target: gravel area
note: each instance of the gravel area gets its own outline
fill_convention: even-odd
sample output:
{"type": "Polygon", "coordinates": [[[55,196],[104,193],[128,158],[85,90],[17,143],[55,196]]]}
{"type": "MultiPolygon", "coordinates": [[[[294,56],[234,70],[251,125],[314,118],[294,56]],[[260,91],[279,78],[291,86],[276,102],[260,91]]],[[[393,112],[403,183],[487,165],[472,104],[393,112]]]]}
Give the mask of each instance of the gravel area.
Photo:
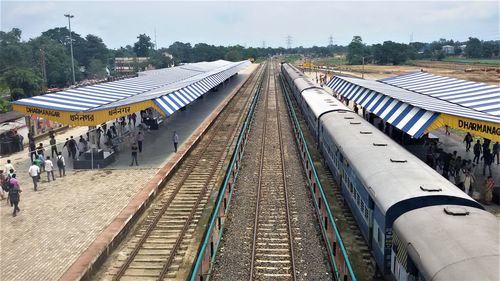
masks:
{"type": "MultiPolygon", "coordinates": [[[[212,280],[240,280],[249,279],[251,259],[253,228],[256,199],[256,189],[258,181],[263,125],[265,114],[264,91],[259,100],[247,145],[231,203],[231,208],[226,223],[224,233],[211,277],[212,280]]],[[[295,144],[281,91],[278,91],[280,115],[283,137],[284,152],[287,170],[286,174],[292,223],[293,241],[295,256],[296,275],[298,280],[331,280],[332,276],[319,230],[312,203],[305,180],[295,144]]],[[[275,126],[269,126],[268,130],[275,129],[277,125],[275,111],[271,110],[268,114],[273,114],[275,118],[269,118],[267,122],[274,122],[275,126]]],[[[271,139],[277,132],[268,131],[267,138],[271,139]]],[[[274,96],[269,100],[270,104],[274,103],[274,96]]]]}

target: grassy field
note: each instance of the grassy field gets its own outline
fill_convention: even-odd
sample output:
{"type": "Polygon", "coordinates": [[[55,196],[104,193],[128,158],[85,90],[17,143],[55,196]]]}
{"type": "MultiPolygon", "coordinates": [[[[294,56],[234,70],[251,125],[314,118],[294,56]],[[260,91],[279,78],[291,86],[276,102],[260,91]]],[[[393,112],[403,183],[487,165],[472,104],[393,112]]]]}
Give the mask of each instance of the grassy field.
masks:
{"type": "Polygon", "coordinates": [[[496,66],[500,66],[500,59],[471,59],[467,58],[451,57],[447,57],[442,61],[459,63],[470,64],[483,64],[496,66]]]}
{"type": "Polygon", "coordinates": [[[316,65],[342,65],[347,64],[347,60],[344,58],[326,57],[324,58],[317,58],[313,59],[313,63],[316,65]]]}

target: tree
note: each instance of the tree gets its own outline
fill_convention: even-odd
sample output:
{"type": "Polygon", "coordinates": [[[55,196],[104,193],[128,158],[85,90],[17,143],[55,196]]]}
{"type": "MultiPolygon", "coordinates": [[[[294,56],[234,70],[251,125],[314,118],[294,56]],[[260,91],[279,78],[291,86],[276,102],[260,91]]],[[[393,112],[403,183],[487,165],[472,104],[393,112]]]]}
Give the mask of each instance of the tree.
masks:
{"type": "Polygon", "coordinates": [[[104,64],[106,64],[109,56],[109,51],[101,38],[92,34],[88,34],[85,38],[86,39],[85,44],[85,49],[83,59],[80,63],[81,63],[88,68],[92,60],[96,59],[100,61],[104,64]]]}
{"type": "Polygon", "coordinates": [[[152,50],[154,46],[155,45],[151,42],[151,38],[145,34],[141,34],[136,38],[140,39],[134,45],[133,49],[135,53],[138,57],[149,57],[151,49],[152,50]]]}
{"type": "Polygon", "coordinates": [[[498,41],[485,41],[483,42],[482,43],[482,52],[481,56],[484,58],[490,58],[496,56],[498,56],[500,47],[500,42],[498,41]]]}
{"type": "Polygon", "coordinates": [[[178,42],[178,40],[168,47],[169,52],[174,58],[176,65],[179,63],[186,63],[193,62],[192,49],[191,45],[190,43],[186,43],[178,42]]]}
{"type": "Polygon", "coordinates": [[[354,36],[351,42],[348,46],[347,55],[347,59],[350,65],[351,64],[361,64],[364,56],[365,56],[366,47],[364,43],[363,45],[362,38],[359,36],[354,36]]]}
{"type": "Polygon", "coordinates": [[[22,94],[23,97],[29,97],[37,95],[41,93],[42,89],[43,81],[41,77],[31,69],[15,69],[6,72],[3,77],[5,82],[10,89],[21,89],[16,91],[12,90],[11,95],[13,94],[17,96],[11,96],[14,101],[22,94]]]}
{"type": "Polygon", "coordinates": [[[98,59],[91,59],[86,71],[89,78],[102,78],[106,77],[107,73],[105,67],[106,69],[106,65],[100,60],[98,59]]]}
{"type": "Polygon", "coordinates": [[[163,50],[158,51],[152,52],[151,57],[150,55],[149,63],[158,69],[161,68],[165,68],[170,66],[173,64],[173,60],[169,57],[164,54],[167,51],[163,50]]]}
{"type": "Polygon", "coordinates": [[[465,53],[467,57],[472,58],[480,58],[482,54],[482,45],[480,40],[476,38],[470,37],[466,44],[465,53]]]}

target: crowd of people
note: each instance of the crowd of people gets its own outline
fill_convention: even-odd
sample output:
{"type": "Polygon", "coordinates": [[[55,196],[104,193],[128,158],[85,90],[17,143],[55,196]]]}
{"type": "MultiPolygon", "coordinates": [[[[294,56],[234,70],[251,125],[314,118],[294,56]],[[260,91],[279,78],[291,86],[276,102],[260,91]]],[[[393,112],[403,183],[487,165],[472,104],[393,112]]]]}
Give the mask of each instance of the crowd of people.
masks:
{"type": "MultiPolygon", "coordinates": [[[[78,142],[72,135],[66,139],[62,147],[58,146],[55,136],[53,132],[49,132],[49,145],[47,150],[43,143],[36,144],[35,139],[32,134],[28,133],[28,143],[30,162],[28,173],[32,180],[33,184],[33,190],[37,192],[44,172],[46,175],[46,182],[49,183],[56,180],[56,166],[60,178],[66,177],[66,161],[62,151],[66,151],[69,159],[76,160],[80,159],[84,153],[90,149],[91,137],[95,136],[95,143],[99,149],[108,149],[117,151],[120,143],[125,142],[130,145],[132,157],[131,167],[134,163],[138,166],[138,154],[143,152],[144,147],[145,133],[150,129],[143,122],[138,123],[136,113],[117,119],[109,125],[105,123],[96,128],[94,132],[89,131],[84,135],[79,136],[78,142]]],[[[13,216],[16,216],[20,210],[19,206],[21,189],[14,166],[9,159],[3,170],[0,170],[0,196],[2,200],[7,199],[7,201],[13,208],[13,216]]],[[[172,138],[175,152],[177,151],[177,147],[179,140],[178,134],[174,132],[172,138]]],[[[141,113],[141,119],[149,116],[148,110],[141,113]]]]}
{"type": "Polygon", "coordinates": [[[486,177],[486,170],[488,174],[482,186],[482,191],[485,204],[491,204],[495,182],[492,176],[492,165],[496,157],[497,166],[500,164],[499,153],[500,144],[497,142],[492,145],[490,140],[484,139],[483,144],[479,139],[472,147],[473,137],[468,132],[464,139],[466,146],[466,152],[470,152],[471,147],[474,155],[473,159],[462,159],[462,157],[457,155],[457,150],[452,153],[448,153],[437,147],[437,141],[432,141],[428,144],[426,160],[427,164],[441,173],[443,177],[454,183],[455,185],[466,193],[477,198],[473,193],[473,186],[477,186],[482,183],[476,182],[476,175],[481,172],[480,161],[482,161],[482,175],[486,177]]]}

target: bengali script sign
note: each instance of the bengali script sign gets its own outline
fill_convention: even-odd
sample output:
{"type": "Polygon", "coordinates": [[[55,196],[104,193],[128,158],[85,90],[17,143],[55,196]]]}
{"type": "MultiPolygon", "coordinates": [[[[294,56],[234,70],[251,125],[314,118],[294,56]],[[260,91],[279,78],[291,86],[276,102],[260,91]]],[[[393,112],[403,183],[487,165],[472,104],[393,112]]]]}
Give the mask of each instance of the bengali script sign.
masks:
{"type": "Polygon", "coordinates": [[[131,112],[131,107],[127,106],[125,107],[119,107],[109,110],[108,111],[108,115],[112,117],[113,116],[121,116],[125,114],[130,114],[131,112]]]}
{"type": "Polygon", "coordinates": [[[70,114],[70,116],[69,117],[72,122],[84,121],[85,122],[93,122],[95,119],[94,115],[90,114],[80,114],[76,113],[78,114],[70,114]]]}

